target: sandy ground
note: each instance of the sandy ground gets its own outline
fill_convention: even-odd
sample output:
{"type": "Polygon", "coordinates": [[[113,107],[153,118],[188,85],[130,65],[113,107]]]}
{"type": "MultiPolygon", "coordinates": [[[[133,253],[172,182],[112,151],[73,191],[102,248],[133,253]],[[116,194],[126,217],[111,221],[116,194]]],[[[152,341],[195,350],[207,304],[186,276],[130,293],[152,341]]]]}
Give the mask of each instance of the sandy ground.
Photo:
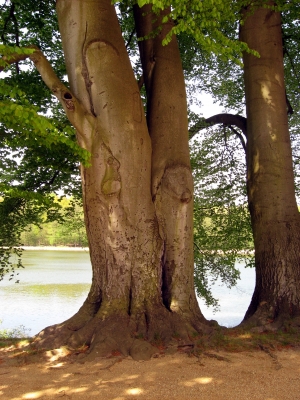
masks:
{"type": "Polygon", "coordinates": [[[0,349],[0,398],[4,400],[35,399],[77,399],[126,400],[203,399],[233,400],[256,399],[265,400],[300,399],[300,349],[276,351],[277,352],[261,351],[234,353],[209,351],[198,357],[178,353],[153,358],[149,361],[140,362],[134,361],[130,358],[117,358],[96,359],[91,362],[75,361],[73,356],[66,356],[63,349],[27,357],[18,350],[0,349]]]}

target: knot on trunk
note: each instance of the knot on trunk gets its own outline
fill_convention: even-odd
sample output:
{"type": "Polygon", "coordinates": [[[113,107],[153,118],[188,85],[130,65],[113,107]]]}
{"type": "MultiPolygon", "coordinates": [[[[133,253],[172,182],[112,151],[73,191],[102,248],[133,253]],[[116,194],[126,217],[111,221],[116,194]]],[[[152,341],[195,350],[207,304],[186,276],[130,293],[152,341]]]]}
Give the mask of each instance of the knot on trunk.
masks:
{"type": "Polygon", "coordinates": [[[119,172],[120,163],[119,162],[116,158],[111,155],[110,155],[106,161],[106,167],[105,174],[102,181],[101,188],[103,194],[106,195],[110,196],[114,195],[119,194],[119,193],[121,189],[121,178],[119,172]]]}
{"type": "Polygon", "coordinates": [[[193,182],[191,172],[189,168],[185,166],[179,165],[175,165],[177,166],[168,167],[165,171],[164,175],[162,179],[162,189],[172,197],[177,199],[184,203],[188,203],[192,200],[193,196],[193,182]]]}
{"type": "Polygon", "coordinates": [[[73,111],[75,110],[75,107],[72,94],[69,92],[65,92],[63,95],[63,100],[65,104],[67,109],[73,111]]]}

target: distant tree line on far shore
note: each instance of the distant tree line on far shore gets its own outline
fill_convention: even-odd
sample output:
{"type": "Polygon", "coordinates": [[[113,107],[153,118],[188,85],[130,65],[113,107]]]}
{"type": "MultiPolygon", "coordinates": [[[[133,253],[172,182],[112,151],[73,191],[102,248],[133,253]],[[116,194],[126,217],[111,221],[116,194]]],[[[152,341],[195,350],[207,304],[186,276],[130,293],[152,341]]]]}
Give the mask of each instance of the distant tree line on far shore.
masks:
{"type": "Polygon", "coordinates": [[[87,239],[84,226],[76,226],[72,227],[68,224],[64,223],[63,224],[56,222],[51,222],[44,225],[40,227],[34,226],[30,226],[29,230],[24,231],[21,236],[22,244],[25,246],[58,246],[81,247],[88,247],[87,239]]]}
{"type": "Polygon", "coordinates": [[[88,245],[84,223],[84,219],[82,209],[81,211],[77,205],[75,212],[73,212],[68,215],[66,213],[61,221],[54,221],[41,223],[39,226],[35,225],[30,225],[21,233],[21,242],[23,246],[58,246],[81,247],[87,247],[88,245]]]}

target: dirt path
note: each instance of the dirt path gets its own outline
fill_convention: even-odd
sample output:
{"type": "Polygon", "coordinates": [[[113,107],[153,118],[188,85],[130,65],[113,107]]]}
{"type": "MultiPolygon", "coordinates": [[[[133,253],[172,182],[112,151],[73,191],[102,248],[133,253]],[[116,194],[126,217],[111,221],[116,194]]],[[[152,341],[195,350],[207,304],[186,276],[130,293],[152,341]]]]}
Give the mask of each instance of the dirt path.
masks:
{"type": "Polygon", "coordinates": [[[267,400],[300,399],[300,349],[270,352],[265,349],[260,351],[236,353],[208,351],[198,357],[177,353],[172,355],[160,356],[144,362],[136,362],[129,358],[96,359],[92,362],[80,363],[74,362],[72,357],[65,356],[64,349],[31,356],[30,359],[19,351],[5,348],[0,351],[0,400],[39,399],[74,399],[129,400],[200,399],[235,400],[254,399],[267,400]]]}

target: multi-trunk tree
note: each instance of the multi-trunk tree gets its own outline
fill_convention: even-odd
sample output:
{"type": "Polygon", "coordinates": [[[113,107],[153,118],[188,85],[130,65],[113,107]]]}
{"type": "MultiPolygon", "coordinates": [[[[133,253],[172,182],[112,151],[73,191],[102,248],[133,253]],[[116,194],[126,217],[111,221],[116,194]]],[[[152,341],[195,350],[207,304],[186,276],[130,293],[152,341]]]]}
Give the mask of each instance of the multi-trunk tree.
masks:
{"type": "MultiPolygon", "coordinates": [[[[57,346],[63,344],[78,346],[86,342],[92,351],[101,356],[117,349],[136,358],[148,357],[156,350],[143,339],[169,341],[175,333],[186,343],[192,333],[202,331],[206,326],[195,296],[193,276],[193,183],[189,158],[187,112],[184,78],[175,35],[167,47],[162,47],[162,39],[172,26],[171,22],[164,24],[162,33],[141,43],[140,49],[147,96],[147,119],[145,114],[137,82],[131,66],[114,7],[109,0],[94,1],[58,0],[56,6],[70,88],[61,83],[41,51],[37,49],[30,56],[46,84],[61,103],[70,121],[76,129],[78,144],[91,154],[89,165],[81,165],[82,186],[85,220],[93,272],[93,281],[86,301],[76,315],[61,324],[45,329],[36,339],[42,346],[57,346]]],[[[158,17],[152,13],[150,6],[134,12],[139,36],[149,36],[164,15],[158,17]]]]}
{"type": "MultiPolygon", "coordinates": [[[[139,47],[143,76],[137,83],[127,52],[114,6],[107,0],[57,0],[56,6],[70,88],[63,84],[41,51],[34,47],[31,54],[16,54],[6,61],[11,62],[30,57],[46,84],[61,103],[69,120],[76,130],[78,144],[90,153],[90,161],[81,164],[82,186],[85,220],[93,270],[93,281],[88,297],[79,311],[67,321],[45,329],[35,340],[42,346],[58,346],[65,343],[75,347],[84,343],[89,345],[91,354],[105,355],[114,350],[140,358],[147,358],[155,351],[149,342],[157,340],[167,342],[176,334],[186,344],[193,334],[208,329],[208,324],[199,309],[194,292],[193,227],[193,184],[189,156],[186,99],[182,67],[176,39],[171,30],[179,31],[184,19],[178,19],[174,26],[167,7],[158,14],[153,14],[151,6],[134,7],[136,33],[141,39],[139,47]],[[140,88],[144,82],[146,92],[146,114],[141,99],[140,88]],[[166,47],[162,43],[165,37],[170,41],[166,47]]],[[[260,58],[248,53],[244,55],[247,110],[247,134],[248,192],[257,253],[257,286],[246,317],[264,325],[270,319],[297,315],[299,307],[297,243],[298,213],[293,194],[293,179],[290,146],[287,127],[283,78],[282,51],[280,47],[278,13],[267,8],[259,8],[247,17],[241,31],[241,39],[260,53],[260,58]],[[261,29],[263,40],[258,33],[261,29]]],[[[210,18],[203,26],[204,31],[214,34],[214,28],[222,10],[228,3],[215,0],[221,10],[205,1],[210,18]]],[[[239,46],[227,49],[226,37],[218,34],[210,39],[206,33],[204,42],[215,49],[217,40],[224,46],[223,57],[247,47],[239,46]]],[[[183,5],[184,1],[171,8],[173,13],[183,5]]],[[[194,21],[196,37],[199,31],[194,21]]],[[[191,2],[197,7],[200,2],[191,2]]]]}

